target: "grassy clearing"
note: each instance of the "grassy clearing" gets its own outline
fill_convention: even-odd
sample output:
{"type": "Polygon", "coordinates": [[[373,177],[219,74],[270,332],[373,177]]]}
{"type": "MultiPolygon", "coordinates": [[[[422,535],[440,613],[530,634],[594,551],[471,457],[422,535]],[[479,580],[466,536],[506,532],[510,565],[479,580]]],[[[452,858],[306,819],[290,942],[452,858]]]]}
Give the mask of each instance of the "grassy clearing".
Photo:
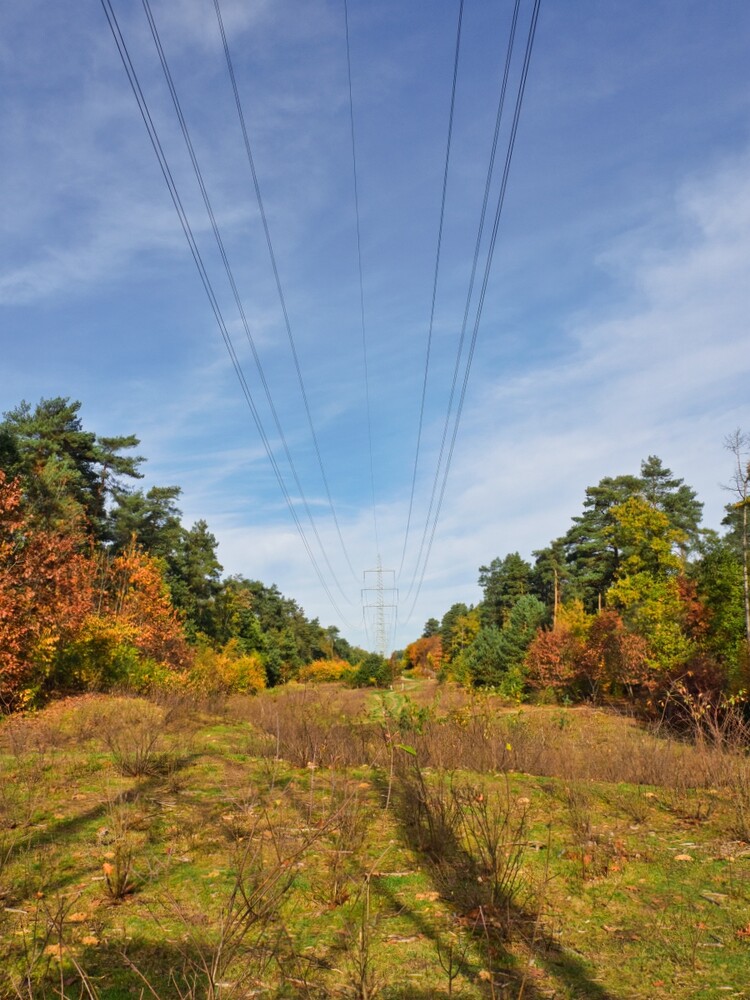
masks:
{"type": "Polygon", "coordinates": [[[421,685],[403,695],[292,687],[200,708],[183,701],[161,704],[126,698],[90,697],[59,703],[34,716],[6,719],[0,732],[0,997],[196,998],[285,997],[425,998],[439,996],[514,998],[649,998],[750,996],[750,847],[748,843],[748,757],[728,731],[685,742],[644,730],[633,719],[585,708],[508,708],[490,699],[421,685]]]}

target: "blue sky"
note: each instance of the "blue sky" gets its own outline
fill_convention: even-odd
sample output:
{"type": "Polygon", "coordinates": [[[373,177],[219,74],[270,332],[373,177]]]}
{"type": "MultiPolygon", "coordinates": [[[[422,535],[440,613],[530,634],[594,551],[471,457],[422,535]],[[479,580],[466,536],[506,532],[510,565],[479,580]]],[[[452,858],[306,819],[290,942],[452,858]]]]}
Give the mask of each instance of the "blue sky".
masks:
{"type": "MultiPolygon", "coordinates": [[[[750,204],[750,7],[744,2],[544,0],[466,405],[432,556],[410,621],[409,591],[436,463],[473,252],[512,4],[466,0],[443,246],[413,525],[403,573],[396,646],[410,640],[454,601],[477,601],[477,566],[516,549],[526,556],[566,530],[587,487],[605,476],[637,471],[641,459],[654,453],[700,493],[708,526],[719,527],[731,462],[721,442],[737,426],[748,429],[750,204]]],[[[0,409],[58,394],[82,400],[84,424],[100,434],[136,433],[148,458],[146,484],[180,484],[186,521],[204,517],[217,537],[224,570],[271,582],[352,640],[366,645],[359,590],[339,546],[307,425],[246,162],[211,0],[153,0],[152,7],[277,410],[323,544],[346,597],[334,589],[341,620],[318,583],[270,468],[204,294],[98,0],[73,5],[29,0],[0,9],[0,174],[3,208],[0,218],[0,409]]],[[[376,565],[360,319],[343,6],[339,0],[225,0],[222,8],[308,399],[341,529],[357,576],[376,565]]],[[[377,518],[383,566],[399,569],[411,486],[434,266],[458,3],[349,2],[377,518]]],[[[195,183],[140,2],[113,0],[118,17],[242,363],[275,450],[281,452],[195,183]]],[[[523,0],[520,30],[524,39],[531,5],[523,0]]]]}

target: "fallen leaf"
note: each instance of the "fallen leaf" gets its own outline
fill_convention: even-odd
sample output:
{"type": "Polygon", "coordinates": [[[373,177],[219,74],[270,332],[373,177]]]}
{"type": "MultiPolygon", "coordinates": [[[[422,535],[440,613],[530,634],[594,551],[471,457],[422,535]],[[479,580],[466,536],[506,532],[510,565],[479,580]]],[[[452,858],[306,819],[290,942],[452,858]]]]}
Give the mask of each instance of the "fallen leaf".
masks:
{"type": "Polygon", "coordinates": [[[680,854],[675,856],[674,860],[678,862],[690,862],[694,860],[692,856],[688,854],[680,854]]]}

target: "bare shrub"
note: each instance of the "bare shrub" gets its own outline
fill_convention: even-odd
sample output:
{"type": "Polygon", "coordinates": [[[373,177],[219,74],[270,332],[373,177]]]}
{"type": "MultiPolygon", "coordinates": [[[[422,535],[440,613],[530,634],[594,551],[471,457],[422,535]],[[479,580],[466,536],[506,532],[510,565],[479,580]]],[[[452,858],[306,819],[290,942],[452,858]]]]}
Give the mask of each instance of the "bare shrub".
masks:
{"type": "Polygon", "coordinates": [[[426,776],[415,756],[412,760],[400,763],[397,793],[400,817],[411,843],[432,862],[436,864],[451,862],[457,854],[461,824],[461,815],[459,803],[453,793],[451,776],[442,771],[426,776]]]}
{"type": "MultiPolygon", "coordinates": [[[[216,1000],[249,995],[248,990],[274,959],[284,937],[280,908],[295,879],[297,863],[326,830],[312,830],[294,837],[281,821],[275,821],[265,809],[257,809],[252,827],[237,845],[234,857],[234,879],[222,901],[217,918],[207,925],[204,913],[190,910],[185,904],[171,896],[162,896],[161,905],[171,920],[177,920],[183,929],[180,944],[184,969],[180,979],[172,982],[180,997],[200,997],[204,1000],[216,1000]]],[[[139,973],[154,997],[158,996],[143,975],[139,973]]]]}
{"type": "Polygon", "coordinates": [[[367,762],[372,759],[375,743],[373,730],[362,722],[363,695],[359,692],[349,692],[331,685],[319,685],[309,688],[298,685],[289,685],[282,690],[266,693],[252,699],[231,701],[230,706],[233,717],[240,717],[258,727],[269,738],[266,748],[267,752],[273,752],[298,767],[306,767],[309,762],[321,767],[350,766],[367,762]]]}
{"type": "Polygon", "coordinates": [[[322,846],[324,877],[319,893],[330,906],[340,906],[350,898],[353,879],[359,871],[358,856],[366,837],[371,812],[357,790],[344,789],[339,791],[332,788],[329,807],[330,817],[327,827],[328,831],[322,846]]]}
{"type": "Polygon", "coordinates": [[[656,797],[655,793],[646,791],[641,784],[633,786],[626,786],[614,789],[608,796],[610,804],[622,810],[631,821],[638,825],[645,823],[651,812],[653,802],[656,797]]]}
{"type": "Polygon", "coordinates": [[[169,756],[164,747],[164,713],[161,708],[142,699],[128,698],[115,698],[103,704],[100,713],[100,737],[111,754],[116,768],[123,776],[136,777],[158,774],[166,769],[169,756]]]}
{"type": "Polygon", "coordinates": [[[468,782],[446,772],[425,773],[415,756],[411,761],[400,768],[397,799],[397,807],[410,843],[428,859],[433,880],[441,895],[466,913],[482,908],[497,933],[509,937],[516,918],[516,901],[524,883],[522,866],[526,848],[528,799],[513,797],[508,779],[501,785],[488,782],[468,782]]]}
{"type": "Polygon", "coordinates": [[[733,832],[737,838],[745,842],[750,842],[750,759],[746,756],[734,761],[729,770],[727,783],[731,793],[731,801],[734,815],[733,822],[733,832]]]}
{"type": "Polygon", "coordinates": [[[188,690],[156,687],[148,699],[162,709],[164,726],[170,730],[177,730],[182,734],[191,729],[197,724],[197,714],[201,704],[200,699],[195,692],[188,690]]]}
{"type": "Polygon", "coordinates": [[[569,825],[576,843],[584,846],[591,841],[593,833],[592,819],[593,813],[593,797],[591,791],[579,783],[567,785],[564,789],[564,797],[569,825]]]}
{"type": "Polygon", "coordinates": [[[93,985],[81,968],[71,947],[69,915],[80,898],[79,894],[58,894],[48,899],[39,894],[32,909],[16,911],[20,919],[14,935],[15,946],[0,969],[0,990],[5,989],[2,995],[20,1000],[34,1000],[51,995],[65,999],[74,995],[94,997],[93,985]]]}
{"type": "Polygon", "coordinates": [[[347,961],[346,971],[350,995],[356,1000],[373,1000],[381,993],[384,983],[382,979],[377,973],[374,960],[373,943],[374,918],[371,910],[370,887],[370,875],[363,879],[361,889],[351,906],[348,920],[346,925],[347,961]]]}
{"type": "Polygon", "coordinates": [[[455,981],[465,967],[467,958],[472,942],[472,938],[460,924],[455,927],[449,927],[445,935],[438,935],[435,940],[439,963],[447,978],[447,995],[452,996],[458,992],[455,988],[455,981]]]}
{"type": "Polygon", "coordinates": [[[482,884],[486,890],[486,901],[492,909],[504,908],[508,926],[510,922],[509,909],[518,893],[521,882],[521,869],[526,846],[528,807],[528,799],[513,797],[507,777],[501,786],[485,784],[476,785],[454,783],[452,793],[457,804],[464,841],[475,862],[482,884]]]}
{"type": "Polygon", "coordinates": [[[140,881],[135,871],[134,864],[136,841],[134,834],[134,806],[119,799],[110,799],[107,812],[107,826],[100,831],[100,839],[106,842],[108,848],[102,868],[106,895],[110,903],[119,903],[136,890],[140,881]]]}

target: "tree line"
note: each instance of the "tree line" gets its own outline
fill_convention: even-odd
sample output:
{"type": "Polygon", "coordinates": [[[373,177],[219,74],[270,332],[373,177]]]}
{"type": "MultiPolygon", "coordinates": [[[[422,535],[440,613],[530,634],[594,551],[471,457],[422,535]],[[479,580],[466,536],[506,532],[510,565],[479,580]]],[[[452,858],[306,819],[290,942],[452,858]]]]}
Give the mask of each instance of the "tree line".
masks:
{"type": "Polygon", "coordinates": [[[694,491],[653,455],[641,462],[640,473],[607,477],[586,490],[581,512],[563,535],[533,553],[533,562],[513,552],[480,567],[478,580],[483,597],[475,607],[455,602],[440,619],[429,618],[421,637],[406,648],[404,664],[478,687],[492,687],[511,697],[542,696],[565,700],[597,699],[627,696],[657,704],[668,693],[681,692],[695,698],[743,697],[750,688],[750,600],[748,592],[748,507],[750,503],[750,436],[737,431],[724,442],[732,456],[730,495],[721,533],[701,527],[702,506],[694,491]]]}
{"type": "Polygon", "coordinates": [[[390,678],[389,665],[379,657],[349,644],[336,627],[324,627],[276,587],[238,575],[223,578],[215,538],[204,519],[186,527],[178,505],[181,491],[176,485],[139,488],[144,460],[136,436],[105,437],[83,428],[79,402],[62,397],[41,400],[35,407],[23,402],[0,421],[0,708],[13,709],[39,703],[54,693],[107,688],[120,684],[142,690],[157,684],[190,686],[197,689],[252,691],[300,676],[317,679],[344,679],[356,684],[381,683],[390,678]]]}

